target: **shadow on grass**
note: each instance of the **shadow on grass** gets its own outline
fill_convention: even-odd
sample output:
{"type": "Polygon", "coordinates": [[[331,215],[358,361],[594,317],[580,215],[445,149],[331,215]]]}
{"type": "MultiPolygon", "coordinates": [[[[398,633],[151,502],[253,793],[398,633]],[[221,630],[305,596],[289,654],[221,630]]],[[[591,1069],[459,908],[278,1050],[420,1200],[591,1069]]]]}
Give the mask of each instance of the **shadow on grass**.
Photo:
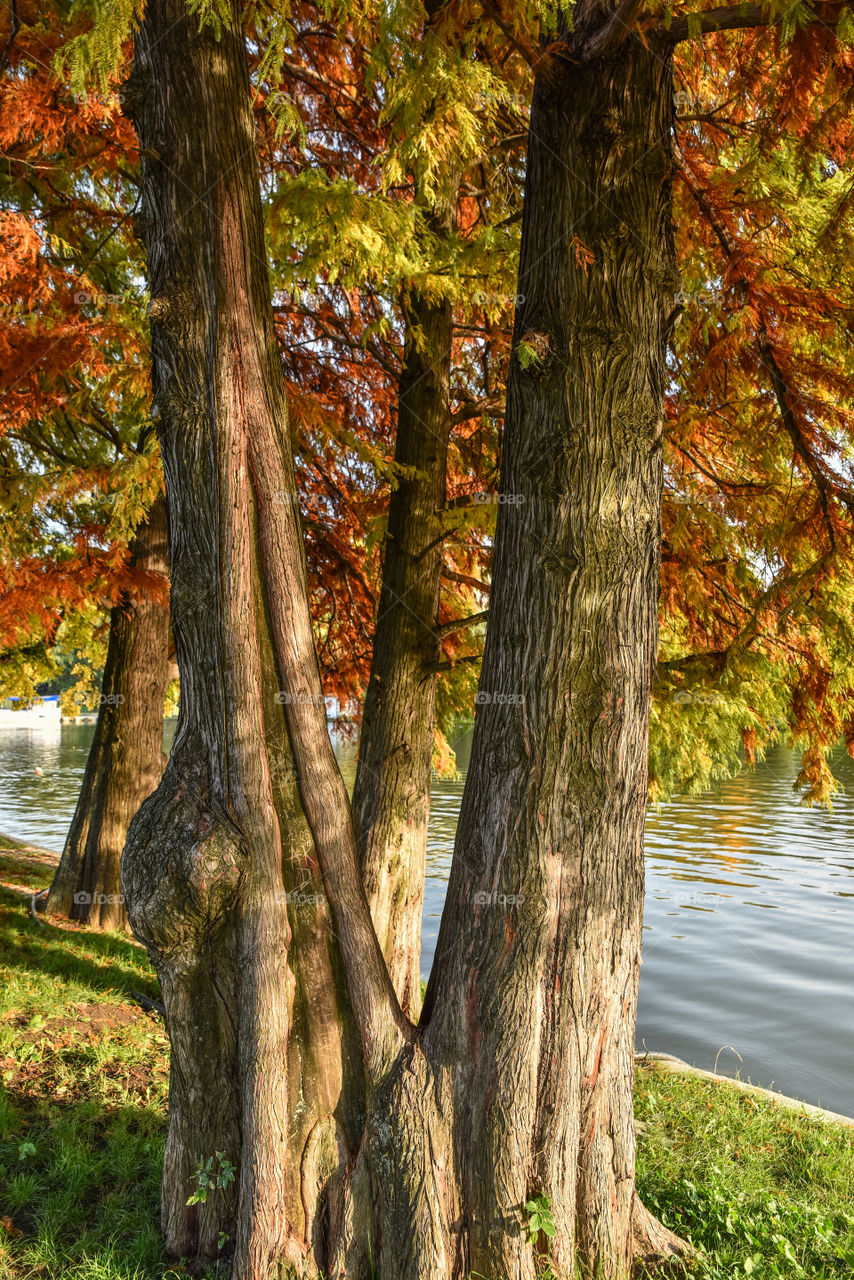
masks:
{"type": "Polygon", "coordinates": [[[0,890],[0,963],[7,970],[16,970],[31,979],[36,974],[77,982],[97,992],[138,990],[153,999],[159,999],[159,983],[143,949],[120,935],[103,933],[75,927],[66,928],[35,920],[30,913],[30,898],[5,888],[0,890]]]}

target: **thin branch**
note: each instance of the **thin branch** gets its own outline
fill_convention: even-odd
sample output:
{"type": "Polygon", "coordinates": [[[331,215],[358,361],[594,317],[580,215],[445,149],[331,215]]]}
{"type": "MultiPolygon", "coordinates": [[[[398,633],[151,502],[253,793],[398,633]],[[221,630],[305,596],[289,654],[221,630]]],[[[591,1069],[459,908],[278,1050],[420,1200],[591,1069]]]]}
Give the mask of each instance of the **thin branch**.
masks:
{"type": "Polygon", "coordinates": [[[708,463],[705,467],[694,454],[685,446],[671,440],[674,447],[695,466],[697,470],[721,488],[740,490],[745,489],[761,492],[768,492],[772,486],[767,483],[744,481],[739,482],[724,479],[708,469],[708,463]]]}
{"type": "Polygon", "coordinates": [[[415,558],[417,563],[423,560],[434,548],[438,546],[454,533],[458,531],[456,526],[442,532],[429,542],[425,548],[415,558]]]}
{"type": "Polygon", "coordinates": [[[485,610],[462,619],[458,619],[434,627],[435,633],[442,639],[459,631],[476,625],[484,621],[488,618],[488,611],[485,610]]]}

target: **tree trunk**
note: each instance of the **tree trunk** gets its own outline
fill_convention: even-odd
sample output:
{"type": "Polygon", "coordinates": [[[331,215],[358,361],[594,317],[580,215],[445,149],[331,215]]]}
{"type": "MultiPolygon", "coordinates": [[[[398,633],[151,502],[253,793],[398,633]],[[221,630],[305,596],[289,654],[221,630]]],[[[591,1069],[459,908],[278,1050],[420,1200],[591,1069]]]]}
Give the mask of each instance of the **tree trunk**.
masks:
{"type": "MultiPolygon", "coordinates": [[[[471,1271],[503,1280],[533,1280],[539,1264],[523,1229],[527,1198],[548,1194],[558,1226],[550,1257],[566,1277],[577,1263],[608,1280],[627,1275],[634,1249],[677,1247],[634,1199],[633,1037],[641,932],[647,717],[655,653],[664,349],[676,281],[670,227],[670,63],[632,40],[604,59],[540,73],[532,119],[514,368],[510,379],[502,487],[522,499],[500,509],[481,707],[433,977],[418,1030],[401,1014],[361,885],[354,830],[329,740],[308,606],[281,372],[273,330],[241,18],[234,0],[218,35],[188,16],[183,0],[148,0],[125,98],[139,131],[150,282],[155,402],[170,512],[173,620],[182,685],[181,723],[163,781],[132,822],[122,870],[130,918],[160,972],[173,1055],[162,1214],[169,1252],[201,1260],[233,1252],[232,1280],[269,1280],[288,1261],[299,1273],[351,1280],[463,1280],[471,1271]],[[210,1160],[214,1179],[234,1164],[238,1177],[188,1206],[198,1162],[210,1160]]],[[[574,43],[604,17],[576,8],[574,43]]]]}
{"type": "Polygon", "coordinates": [[[168,1253],[203,1262],[233,1255],[233,1275],[240,1280],[267,1280],[283,1259],[308,1274],[325,1263],[325,1243],[340,1211],[341,1174],[359,1139],[364,1110],[363,1064],[372,1077],[397,1053],[407,1032],[373,929],[361,882],[347,795],[332,752],[312,633],[282,373],[273,324],[240,4],[225,5],[221,32],[200,25],[183,0],[150,0],[135,40],[135,64],[122,99],[138,130],[142,160],[142,232],[148,259],[154,398],[169,507],[173,627],[182,688],[180,720],[164,779],[132,823],[123,863],[123,882],[132,929],[147,947],[160,976],[171,1043],[169,1126],[164,1165],[162,1219],[168,1253]],[[209,1160],[221,1183],[196,1204],[199,1164],[209,1160]],[[344,979],[344,962],[351,974],[352,1015],[344,979]],[[224,1160],[238,1170],[230,1185],[224,1160]]]}
{"type": "Polygon", "coordinates": [[[515,336],[507,402],[501,488],[514,499],[499,508],[488,630],[474,738],[445,910],[417,1042],[370,1106],[360,1164],[352,1178],[351,1238],[371,1212],[371,1248],[347,1240],[336,1256],[337,1276],[352,1280],[369,1251],[396,1280],[480,1276],[533,1280],[539,1266],[525,1234],[526,1202],[543,1193],[551,1203],[557,1235],[537,1240],[559,1276],[626,1277],[636,1257],[670,1256],[683,1246],[642,1207],[634,1192],[633,1057],[643,906],[643,848],[650,688],[656,658],[665,349],[678,283],[670,225],[672,80],[669,58],[629,37],[601,59],[583,53],[604,15],[575,6],[569,64],[548,60],[537,80],[531,119],[515,336]]]}
{"type": "MultiPolygon", "coordinates": [[[[439,516],[446,502],[447,458],[450,423],[450,372],[453,319],[450,301],[431,302],[415,294],[405,305],[406,339],[400,387],[395,462],[406,470],[391,495],[370,678],[364,707],[353,806],[364,885],[378,937],[402,1008],[415,1021],[421,1009],[420,947],[430,795],[431,756],[435,723],[436,663],[439,647],[437,625],[442,563],[439,516]]],[[[444,230],[455,218],[455,185],[445,212],[433,221],[444,230]]]]}
{"type": "Polygon", "coordinates": [[[128,827],[140,804],[155,788],[163,770],[162,740],[169,622],[165,501],[159,497],[138,529],[131,547],[131,565],[136,569],[159,577],[159,591],[120,601],[111,611],[109,638],[98,718],[79,797],[59,865],[44,905],[46,912],[65,916],[93,927],[115,929],[128,927],[121,891],[120,864],[128,827]]]}

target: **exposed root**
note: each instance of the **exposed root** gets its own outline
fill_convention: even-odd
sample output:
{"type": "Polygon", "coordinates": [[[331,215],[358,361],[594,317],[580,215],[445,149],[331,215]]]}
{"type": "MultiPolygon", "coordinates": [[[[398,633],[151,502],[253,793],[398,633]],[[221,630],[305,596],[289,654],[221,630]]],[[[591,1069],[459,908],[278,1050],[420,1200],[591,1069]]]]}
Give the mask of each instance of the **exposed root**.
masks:
{"type": "Polygon", "coordinates": [[[44,925],[45,921],[40,918],[40,913],[44,911],[50,889],[45,889],[32,895],[30,906],[30,912],[33,919],[40,925],[44,925]]]}
{"type": "Polygon", "coordinates": [[[632,1229],[634,1262],[633,1275],[643,1275],[652,1272],[677,1276],[685,1274],[686,1268],[693,1256],[694,1250],[690,1244],[673,1233],[645,1207],[639,1197],[635,1193],[632,1209],[632,1229]]]}

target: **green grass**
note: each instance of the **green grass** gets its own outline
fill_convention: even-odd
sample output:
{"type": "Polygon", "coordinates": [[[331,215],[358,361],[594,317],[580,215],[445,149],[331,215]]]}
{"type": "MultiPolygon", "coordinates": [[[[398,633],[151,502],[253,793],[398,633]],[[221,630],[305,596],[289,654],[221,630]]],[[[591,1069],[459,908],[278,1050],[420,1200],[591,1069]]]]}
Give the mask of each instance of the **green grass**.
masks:
{"type": "Polygon", "coordinates": [[[637,1119],[645,1126],[639,1140],[638,1189],[645,1203],[674,1230],[703,1251],[691,1273],[705,1280],[739,1280],[743,1277],[808,1277],[815,1280],[854,1276],[854,1131],[781,1108],[772,1102],[727,1086],[689,1076],[677,1076],[651,1065],[638,1069],[635,1094],[637,1119]]]}
{"type": "Polygon", "coordinates": [[[158,985],[143,949],[123,936],[39,924],[29,913],[29,895],[50,881],[50,862],[17,850],[6,840],[0,842],[0,1179],[0,1280],[55,1280],[138,1280],[179,1274],[164,1267],[159,1236],[159,1169],[165,1135],[167,1042],[161,1019],[140,1009],[128,995],[131,989],[156,998],[158,985]]]}
{"type": "MultiPolygon", "coordinates": [[[[124,937],[38,924],[29,914],[29,895],[50,881],[51,861],[0,839],[0,1280],[165,1280],[185,1274],[164,1264],[159,1236],[159,1171],[166,1126],[167,1041],[160,1019],[132,1003],[130,990],[157,997],[157,982],[142,949],[124,937]]],[[[854,1276],[854,1143],[852,1131],[799,1115],[729,1087],[644,1066],[637,1071],[636,1106],[641,1127],[637,1187],[648,1206],[699,1250],[690,1274],[700,1280],[740,1280],[744,1277],[825,1280],[854,1276]]]]}

